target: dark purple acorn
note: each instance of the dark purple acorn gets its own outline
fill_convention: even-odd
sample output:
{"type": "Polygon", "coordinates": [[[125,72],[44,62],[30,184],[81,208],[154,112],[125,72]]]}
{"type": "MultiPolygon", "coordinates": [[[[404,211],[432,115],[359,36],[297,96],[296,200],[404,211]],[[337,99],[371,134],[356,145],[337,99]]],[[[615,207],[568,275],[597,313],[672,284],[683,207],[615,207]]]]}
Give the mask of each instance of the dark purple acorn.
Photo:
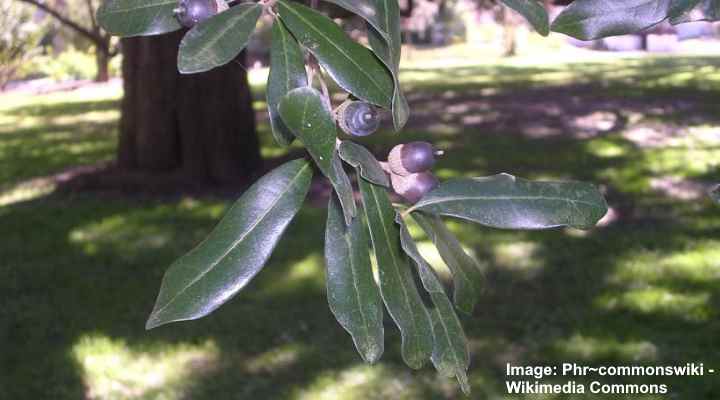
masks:
{"type": "Polygon", "coordinates": [[[420,172],[404,176],[395,174],[391,174],[391,179],[393,190],[411,204],[415,204],[417,202],[427,193],[436,187],[439,183],[436,177],[431,172],[420,172]]]}
{"type": "Polygon", "coordinates": [[[409,142],[411,143],[402,144],[395,146],[391,151],[388,157],[389,166],[394,174],[405,176],[430,170],[436,162],[435,156],[443,153],[440,151],[436,151],[434,147],[429,143],[425,142],[409,142]]]}
{"type": "Polygon", "coordinates": [[[218,5],[216,0],[180,0],[176,9],[174,10],[175,16],[179,23],[184,26],[189,28],[213,16],[218,13],[218,5]]]}
{"type": "Polygon", "coordinates": [[[360,101],[347,101],[338,107],[337,112],[337,118],[338,124],[343,131],[350,135],[357,136],[369,136],[378,130],[380,126],[380,118],[377,109],[372,105],[368,103],[360,101]]]}

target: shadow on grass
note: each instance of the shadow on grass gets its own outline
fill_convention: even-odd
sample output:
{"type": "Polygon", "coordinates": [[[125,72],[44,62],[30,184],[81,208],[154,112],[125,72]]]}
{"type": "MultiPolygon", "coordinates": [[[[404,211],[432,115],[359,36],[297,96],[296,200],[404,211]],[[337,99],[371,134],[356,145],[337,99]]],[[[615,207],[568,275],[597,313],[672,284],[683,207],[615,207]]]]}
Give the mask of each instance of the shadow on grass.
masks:
{"type": "MultiPolygon", "coordinates": [[[[680,174],[687,178],[710,179],[715,175],[704,167],[695,168],[671,149],[653,147],[623,135],[628,128],[643,123],[718,125],[704,92],[692,88],[668,98],[648,88],[638,89],[637,98],[617,98],[619,86],[597,84],[616,67],[599,65],[587,75],[592,84],[553,88],[523,88],[522,76],[558,73],[557,69],[499,69],[494,73],[458,69],[456,76],[469,78],[483,72],[491,79],[519,80],[515,87],[502,80],[491,85],[417,84],[411,95],[420,122],[442,109],[441,128],[415,123],[401,140],[430,140],[446,147],[450,155],[439,162],[437,171],[443,178],[509,172],[528,178],[569,178],[602,183],[608,187],[611,205],[621,211],[616,222],[585,235],[572,231],[506,232],[453,223],[453,231],[488,264],[487,290],[474,316],[463,319],[472,347],[471,379],[476,399],[505,399],[505,364],[532,365],[578,362],[583,365],[683,364],[688,361],[720,366],[715,340],[719,333],[720,284],[716,262],[720,249],[720,212],[708,201],[679,201],[651,191],[649,180],[659,174],[680,174]],[[600,112],[605,129],[589,129],[576,119],[600,112]],[[487,87],[498,88],[497,92],[478,95],[487,87]]],[[[147,333],[143,328],[166,267],[205,236],[225,209],[225,201],[204,199],[165,201],[64,194],[0,208],[0,291],[7,298],[0,305],[0,383],[0,398],[18,399],[139,398],[227,399],[358,398],[458,399],[455,382],[439,378],[429,366],[415,373],[403,366],[399,353],[399,335],[391,323],[386,324],[386,354],[377,366],[363,367],[349,337],[334,320],[325,302],[322,251],[324,210],[306,207],[293,223],[266,268],[247,289],[208,318],[165,326],[147,333]],[[166,360],[181,346],[211,349],[168,366],[166,360]],[[105,338],[117,348],[102,362],[103,342],[105,338]],[[162,371],[174,368],[180,371],[174,380],[162,371]],[[130,357],[114,359],[120,349],[132,352],[130,357]],[[77,349],[87,342],[95,343],[84,353],[77,349]],[[148,367],[134,365],[146,358],[148,367]]],[[[47,130],[0,134],[8,150],[2,158],[17,169],[3,177],[31,176],[45,170],[32,163],[46,163],[48,171],[74,161],[73,157],[94,157],[95,135],[79,136],[77,153],[64,146],[57,156],[36,149],[64,137],[61,131],[47,130]]],[[[599,378],[605,383],[668,383],[675,399],[714,399],[720,398],[720,385],[712,376],[695,378],[599,378]]],[[[654,80],[718,62],[693,61],[659,61],[654,80]]],[[[658,399],[632,395],[557,395],[548,399],[658,399]]],[[[377,154],[387,154],[389,135],[378,135],[366,141],[377,154]]],[[[548,381],[588,383],[596,377],[553,377],[548,381]]],[[[639,60],[632,75],[643,75],[647,65],[639,60]]],[[[711,158],[718,150],[708,146],[702,157],[711,158]]],[[[34,113],[35,108],[27,107],[14,112],[34,113]]],[[[531,394],[512,398],[535,399],[531,394]]]]}

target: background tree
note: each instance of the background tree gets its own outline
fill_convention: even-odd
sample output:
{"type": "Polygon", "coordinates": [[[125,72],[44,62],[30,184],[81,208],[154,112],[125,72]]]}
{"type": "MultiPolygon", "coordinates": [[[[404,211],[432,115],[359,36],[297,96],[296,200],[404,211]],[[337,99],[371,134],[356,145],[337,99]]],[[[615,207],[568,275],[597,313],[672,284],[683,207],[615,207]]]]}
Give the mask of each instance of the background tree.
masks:
{"type": "Polygon", "coordinates": [[[177,71],[178,46],[185,31],[180,31],[166,35],[122,39],[123,56],[122,71],[124,83],[117,164],[120,169],[150,173],[178,173],[183,181],[199,183],[236,183],[244,181],[261,167],[261,161],[251,95],[244,64],[244,53],[223,67],[202,74],[184,75],[177,71]]]}
{"type": "Polygon", "coordinates": [[[39,42],[44,32],[38,23],[34,22],[30,10],[9,0],[0,0],[0,24],[3,28],[0,34],[0,91],[4,90],[9,82],[15,75],[20,67],[27,61],[37,54],[39,42]]]}
{"type": "Polygon", "coordinates": [[[97,69],[95,81],[104,82],[109,80],[109,65],[112,58],[119,54],[119,49],[112,36],[103,29],[97,22],[95,15],[99,6],[100,0],[51,0],[47,1],[35,0],[14,0],[32,6],[50,16],[65,28],[73,32],[90,43],[95,55],[97,69]]]}

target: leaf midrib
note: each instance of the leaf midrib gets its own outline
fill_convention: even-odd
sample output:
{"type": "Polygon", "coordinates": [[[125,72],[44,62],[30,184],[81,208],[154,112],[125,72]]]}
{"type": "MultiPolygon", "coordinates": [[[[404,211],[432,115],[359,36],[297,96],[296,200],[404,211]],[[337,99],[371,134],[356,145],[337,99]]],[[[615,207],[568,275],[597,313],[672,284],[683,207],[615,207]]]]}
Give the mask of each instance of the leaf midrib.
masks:
{"type": "Polygon", "coordinates": [[[571,199],[559,197],[535,196],[494,196],[490,197],[486,196],[447,196],[435,200],[431,199],[418,203],[403,213],[407,214],[427,206],[448,202],[462,201],[467,200],[497,201],[508,200],[522,200],[531,201],[540,200],[557,201],[581,204],[583,204],[593,208],[602,208],[602,206],[588,201],[571,199]]]}
{"type": "Polygon", "coordinates": [[[243,235],[232,243],[224,253],[205,270],[200,275],[194,279],[184,287],[163,306],[152,313],[157,316],[161,313],[168,307],[180,296],[209,273],[231,252],[264,220],[287,193],[294,189],[295,183],[309,166],[309,164],[305,164],[289,182],[285,190],[280,193],[263,213],[246,231],[243,235]]]}
{"type": "MultiPolygon", "coordinates": [[[[372,75],[370,74],[356,62],[354,58],[347,54],[343,48],[339,46],[326,35],[321,31],[317,29],[314,25],[295,10],[291,7],[285,3],[285,8],[294,14],[298,18],[308,25],[312,29],[318,34],[324,38],[329,43],[340,53],[346,58],[364,75],[369,79],[378,90],[382,95],[383,90],[379,83],[374,80],[372,75]]],[[[309,49],[310,51],[314,53],[313,49],[309,49]]]]}
{"type": "MultiPolygon", "coordinates": [[[[238,20],[244,19],[249,12],[257,10],[256,9],[261,6],[255,5],[247,5],[243,8],[247,8],[247,9],[238,14],[229,16],[227,21],[225,21],[225,27],[219,31],[217,31],[217,34],[206,40],[198,52],[185,57],[183,58],[192,60],[200,57],[205,58],[205,55],[213,48],[216,43],[238,24],[238,20]]],[[[199,37],[203,36],[205,32],[201,32],[198,28],[197,32],[199,37]]],[[[235,7],[241,7],[244,5],[239,5],[235,7]]]]}

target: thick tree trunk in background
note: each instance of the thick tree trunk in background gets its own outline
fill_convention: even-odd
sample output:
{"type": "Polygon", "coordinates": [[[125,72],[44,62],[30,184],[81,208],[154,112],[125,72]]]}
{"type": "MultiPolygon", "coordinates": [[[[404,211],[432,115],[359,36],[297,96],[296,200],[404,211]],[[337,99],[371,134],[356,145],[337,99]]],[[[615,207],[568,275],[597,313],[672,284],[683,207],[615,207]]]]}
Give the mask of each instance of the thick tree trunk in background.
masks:
{"type": "Polygon", "coordinates": [[[107,52],[99,48],[96,48],[96,55],[95,53],[96,60],[96,64],[97,70],[95,78],[95,82],[108,82],[110,77],[109,66],[111,58],[107,52]]]}
{"type": "Polygon", "coordinates": [[[183,32],[153,37],[122,39],[124,92],[117,163],[121,169],[146,171],[152,173],[172,172],[192,181],[217,184],[242,183],[262,166],[250,90],[243,64],[244,54],[235,62],[203,74],[185,75],[178,74],[176,63],[179,43],[183,32]]]}

